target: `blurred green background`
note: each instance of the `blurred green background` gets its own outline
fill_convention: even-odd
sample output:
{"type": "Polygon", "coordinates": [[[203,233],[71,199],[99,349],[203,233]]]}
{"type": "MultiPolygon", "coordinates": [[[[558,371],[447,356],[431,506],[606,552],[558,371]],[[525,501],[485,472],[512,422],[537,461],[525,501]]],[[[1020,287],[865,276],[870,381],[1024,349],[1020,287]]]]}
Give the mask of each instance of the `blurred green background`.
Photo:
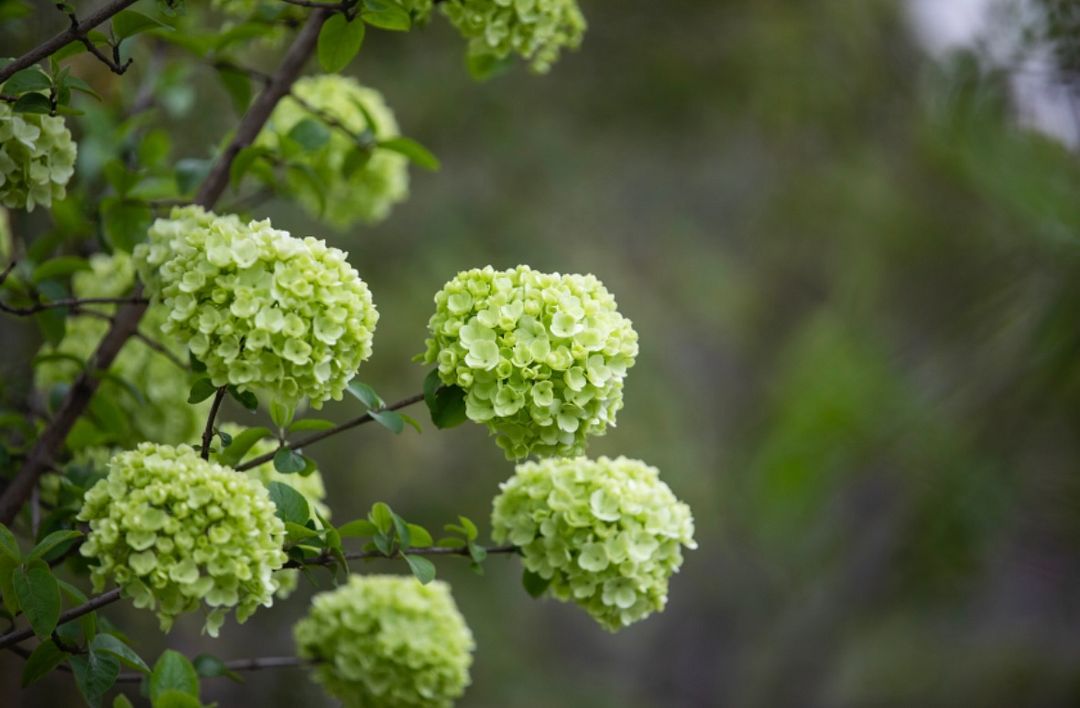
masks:
{"type": "MultiPolygon", "coordinates": [[[[584,4],[591,26],[582,50],[564,57],[546,78],[519,70],[479,86],[463,71],[461,42],[441,19],[407,36],[371,31],[353,71],[385,94],[404,128],[443,159],[438,175],[413,171],[411,198],[383,225],[334,234],[282,201],[253,211],[298,235],[324,236],[343,248],[373,289],[381,315],[373,357],[360,373],[390,401],[417,392],[425,371],[409,361],[421,348],[434,292],[459,270],[486,264],[596,273],[641,333],[641,357],[629,376],[618,428],[592,444],[590,454],[627,454],[657,465],[671,488],[694,509],[700,545],[673,579],[666,612],[611,636],[576,607],[531,600],[520,587],[518,561],[492,557],[482,578],[452,559],[438,563],[478,639],[472,686],[460,705],[509,707],[786,706],[1075,706],[1080,702],[1080,165],[1060,141],[1017,126],[1019,106],[1012,75],[972,49],[927,56],[904,5],[886,0],[625,0],[584,4]]],[[[360,517],[376,499],[435,529],[459,513],[486,521],[491,497],[513,468],[478,425],[440,432],[427,425],[422,435],[363,428],[308,450],[321,463],[336,521],[360,517]]],[[[227,624],[219,641],[200,636],[196,619],[180,623],[167,642],[191,655],[207,650],[225,658],[292,653],[290,629],[313,591],[304,590],[243,626],[227,624]]],[[[236,121],[224,93],[209,73],[195,68],[177,84],[194,99],[192,113],[169,118],[180,156],[201,157],[236,121]]],[[[250,675],[245,685],[206,681],[203,697],[227,706],[331,705],[299,669],[250,675]]],[[[4,321],[4,379],[23,377],[35,331],[4,321]]],[[[106,613],[131,632],[145,657],[166,645],[150,614],[114,608],[106,613]]],[[[24,693],[23,705],[76,705],[74,690],[60,675],[24,693]]],[[[47,7],[2,42],[20,48],[57,26],[47,7]]],[[[2,656],[0,685],[16,685],[21,661],[2,656]]],[[[360,405],[347,402],[326,408],[332,418],[356,415],[360,405]]],[[[1045,68],[1066,92],[1077,75],[1045,68]]],[[[1067,13],[1071,3],[1047,0],[1038,6],[1067,13]]],[[[362,570],[405,572],[385,561],[362,570]]]]}

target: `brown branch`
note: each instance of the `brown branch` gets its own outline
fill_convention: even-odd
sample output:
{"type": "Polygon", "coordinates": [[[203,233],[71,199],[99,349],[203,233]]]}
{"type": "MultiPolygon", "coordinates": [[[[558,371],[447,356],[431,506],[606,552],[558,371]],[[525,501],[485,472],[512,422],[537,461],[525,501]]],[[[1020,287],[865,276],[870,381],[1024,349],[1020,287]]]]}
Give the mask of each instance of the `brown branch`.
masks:
{"type": "Polygon", "coordinates": [[[93,29],[126,8],[134,4],[138,0],[114,0],[82,20],[74,23],[63,31],[0,69],[0,83],[4,82],[17,72],[33,65],[56,52],[73,41],[81,41],[93,29]]]}
{"type": "Polygon", "coordinates": [[[28,307],[16,307],[0,302],[0,311],[17,316],[29,316],[45,310],[61,308],[77,308],[89,304],[149,304],[149,299],[142,297],[133,296],[120,298],[99,297],[93,298],[68,298],[45,302],[40,302],[28,307]]]}
{"type": "MultiPolygon", "coordinates": [[[[41,434],[18,473],[0,496],[0,523],[10,524],[29,495],[38,478],[51,464],[54,452],[60,448],[75,423],[84,411],[100,382],[96,372],[108,369],[125,342],[136,333],[140,318],[146,309],[146,304],[119,305],[112,327],[103,338],[89,362],[88,371],[78,377],[50,423],[41,434]]],[[[230,167],[238,152],[254,140],[279,100],[287,93],[313,51],[322,25],[331,14],[324,10],[316,10],[310,16],[286,54],[272,81],[253,103],[243,118],[233,138],[202,185],[195,203],[209,209],[217,202],[228,183],[230,167]]],[[[135,0],[118,0],[108,8],[118,7],[113,12],[105,14],[99,21],[103,21],[135,0]]],[[[40,54],[30,53],[31,59],[18,68],[25,67],[52,52],[46,51],[40,54]]],[[[12,64],[0,71],[0,81],[10,75],[12,64]]],[[[135,298],[143,295],[140,285],[134,293],[135,298]]],[[[96,19],[104,10],[91,17],[96,19]]],[[[53,51],[67,42],[61,42],[53,51]]],[[[87,25],[87,19],[79,27],[87,25]]]]}
{"type": "MultiPolygon", "coordinates": [[[[292,450],[307,446],[344,431],[375,420],[372,414],[387,411],[395,411],[424,400],[423,394],[417,394],[374,411],[369,412],[338,425],[333,428],[319,432],[295,442],[287,442],[277,449],[285,449],[292,450]]],[[[257,457],[236,467],[237,471],[245,471],[258,466],[273,459],[276,450],[257,457]]]]}
{"type": "MultiPolygon", "coordinates": [[[[226,661],[222,663],[227,671],[254,671],[270,669],[299,667],[319,663],[315,660],[292,657],[259,657],[226,661]]],[[[125,672],[118,675],[116,683],[140,683],[147,675],[137,672],[125,672]]]]}
{"type": "Polygon", "coordinates": [[[356,4],[355,0],[351,2],[347,0],[343,2],[332,3],[328,2],[320,2],[316,0],[281,0],[288,4],[304,7],[321,9],[335,11],[346,11],[356,4]]]}
{"type": "MultiPolygon", "coordinates": [[[[60,615],[57,626],[67,623],[119,600],[121,596],[121,588],[115,588],[100,595],[91,598],[84,604],[68,610],[60,615]]],[[[16,630],[0,636],[0,649],[6,648],[30,638],[34,636],[34,632],[30,627],[22,630],[16,630]]]]}
{"type": "Polygon", "coordinates": [[[224,397],[227,390],[227,386],[220,386],[216,392],[208,416],[201,441],[202,443],[201,454],[202,460],[209,460],[211,445],[214,433],[214,422],[224,397]]]}
{"type": "MultiPolygon", "coordinates": [[[[432,546],[430,547],[414,547],[402,552],[412,555],[435,556],[445,555],[470,557],[471,553],[468,546],[456,547],[446,547],[432,546]]],[[[338,561],[334,556],[326,553],[322,553],[312,558],[301,561],[288,561],[282,569],[297,568],[312,565],[330,566],[338,561]]],[[[385,559],[393,559],[399,557],[396,549],[394,553],[386,554],[374,549],[374,551],[363,551],[349,552],[342,554],[346,560],[360,560],[380,558],[385,559]]],[[[483,547],[487,554],[513,554],[518,552],[518,547],[511,545],[483,547]]]]}

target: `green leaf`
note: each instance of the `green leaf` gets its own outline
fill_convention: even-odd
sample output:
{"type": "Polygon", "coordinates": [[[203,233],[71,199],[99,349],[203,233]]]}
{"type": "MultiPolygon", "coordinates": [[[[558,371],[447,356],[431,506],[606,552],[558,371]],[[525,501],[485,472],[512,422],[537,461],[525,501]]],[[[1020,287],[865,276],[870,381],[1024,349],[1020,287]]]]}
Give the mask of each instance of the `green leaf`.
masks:
{"type": "Polygon", "coordinates": [[[337,73],[347,66],[359,51],[362,45],[365,33],[364,21],[356,19],[349,21],[344,14],[335,14],[323,24],[318,38],[317,49],[318,60],[323,70],[328,73],[337,73]]]}
{"type": "Polygon", "coordinates": [[[6,525],[0,524],[0,553],[4,554],[16,561],[21,561],[22,557],[20,549],[16,538],[6,525]]]}
{"type": "Polygon", "coordinates": [[[364,8],[361,12],[361,18],[370,25],[383,29],[394,31],[408,31],[412,24],[411,17],[407,11],[399,5],[388,0],[366,0],[364,8]]]}
{"type": "Polygon", "coordinates": [[[172,31],[171,27],[153,18],[133,10],[124,10],[113,17],[112,23],[114,35],[118,41],[152,29],[163,28],[172,31]]]}
{"type": "Polygon", "coordinates": [[[379,530],[377,526],[372,522],[366,519],[359,519],[349,522],[337,527],[337,531],[343,537],[362,537],[375,535],[379,530]]]}
{"type": "Polygon", "coordinates": [[[130,700],[123,694],[119,694],[114,697],[112,708],[134,708],[134,707],[130,700]]]}
{"type": "Polygon", "coordinates": [[[440,161],[426,148],[415,140],[402,136],[380,141],[378,147],[396,152],[405,156],[416,165],[430,171],[438,171],[441,166],[440,161]]]}
{"type": "Polygon", "coordinates": [[[436,577],[436,569],[433,563],[426,558],[415,555],[403,555],[415,577],[423,584],[429,583],[436,577]]]}
{"type": "Polygon", "coordinates": [[[246,409],[252,412],[258,411],[258,399],[254,392],[247,390],[242,391],[233,385],[228,385],[227,390],[231,397],[242,405],[246,409]]]}
{"type": "Polygon", "coordinates": [[[91,270],[85,258],[70,256],[64,256],[49,260],[35,268],[31,277],[32,282],[37,283],[50,278],[65,277],[75,272],[91,270]]]}
{"type": "Polygon", "coordinates": [[[64,85],[69,88],[91,96],[95,98],[99,101],[103,100],[101,96],[86,82],[78,77],[69,75],[64,78],[64,85]]]}
{"type": "Polygon", "coordinates": [[[458,386],[442,386],[436,391],[434,406],[430,408],[432,421],[439,429],[445,429],[457,426],[467,420],[465,404],[465,392],[458,386]]]}
{"type": "Polygon", "coordinates": [[[478,530],[475,524],[467,517],[459,515],[458,518],[466,534],[467,538],[471,541],[475,540],[478,536],[478,530]]]}
{"type": "Polygon", "coordinates": [[[411,427],[416,430],[417,433],[422,433],[422,428],[420,423],[413,417],[403,413],[398,413],[398,416],[407,424],[411,427]]]}
{"type": "Polygon", "coordinates": [[[523,573],[522,580],[523,586],[528,594],[534,598],[540,598],[551,583],[551,579],[545,579],[540,575],[526,569],[523,573]]]}
{"type": "Polygon", "coordinates": [[[276,515],[284,521],[302,525],[306,524],[310,517],[309,505],[305,497],[289,485],[279,482],[271,482],[268,486],[269,494],[277,509],[276,515]]]}
{"type": "Polygon", "coordinates": [[[200,700],[194,696],[178,690],[166,690],[159,694],[157,698],[152,702],[152,708],[203,708],[200,700]]]}
{"type": "Polygon", "coordinates": [[[12,110],[17,113],[48,114],[52,112],[53,108],[52,104],[49,98],[39,93],[27,93],[18,98],[12,106],[12,110]]]}
{"type": "MultiPolygon", "coordinates": [[[[313,151],[325,145],[330,140],[330,131],[322,122],[309,118],[305,118],[296,124],[289,132],[287,137],[303,147],[306,151],[313,151]]],[[[342,15],[335,15],[336,18],[342,15]]]]}
{"type": "Polygon", "coordinates": [[[294,451],[283,447],[278,449],[275,453],[273,459],[274,469],[281,474],[295,474],[303,471],[307,464],[304,456],[294,451]]]}
{"type": "Polygon", "coordinates": [[[58,583],[63,594],[67,596],[71,600],[78,604],[84,604],[89,600],[83,592],[73,585],[65,581],[58,579],[58,583]]]}
{"type": "Polygon", "coordinates": [[[249,146],[242,149],[237,155],[230,168],[230,182],[231,186],[235,187],[239,186],[244,177],[258,158],[267,156],[269,152],[266,148],[257,146],[249,146]]]}
{"type": "Polygon", "coordinates": [[[250,449],[262,439],[272,434],[268,428],[262,427],[256,427],[247,429],[232,437],[231,443],[226,446],[217,456],[217,460],[220,464],[230,467],[236,467],[250,449]]]}
{"type": "Polygon", "coordinates": [[[115,636],[103,633],[95,636],[90,645],[92,652],[111,655],[125,665],[143,673],[150,673],[150,668],[132,648],[115,636]]]}
{"type": "Polygon", "coordinates": [[[187,401],[190,404],[197,404],[207,399],[216,393],[217,387],[213,385],[209,378],[202,378],[195,381],[191,387],[187,401]]]}
{"type": "Polygon", "coordinates": [[[52,85],[51,79],[43,72],[36,68],[32,67],[18,71],[3,84],[3,93],[7,95],[19,96],[30,91],[36,91],[49,90],[52,85]]]}
{"type": "Polygon", "coordinates": [[[217,67],[218,76],[230,98],[234,108],[238,115],[243,115],[247,110],[250,104],[252,96],[251,81],[247,74],[227,67],[217,67]]]}
{"type": "Polygon", "coordinates": [[[177,184],[182,194],[187,194],[193,191],[197,185],[201,183],[207,176],[211,167],[212,161],[189,158],[177,161],[175,168],[177,184]]]}
{"type": "Polygon", "coordinates": [[[400,414],[394,411],[387,410],[383,411],[370,411],[369,413],[374,420],[396,434],[400,434],[403,431],[405,423],[400,414]]]}
{"type": "Polygon", "coordinates": [[[467,542],[465,539],[457,537],[445,537],[438,540],[435,545],[439,547],[450,548],[462,548],[466,546],[467,542]]]}
{"type": "Polygon", "coordinates": [[[14,590],[13,579],[13,574],[19,562],[4,554],[0,554],[0,596],[2,596],[4,608],[10,614],[14,615],[19,610],[18,599],[14,590]]]}
{"type": "Polygon", "coordinates": [[[412,543],[410,534],[407,522],[398,514],[392,512],[392,518],[395,530],[402,550],[406,550],[411,547],[412,543]]]}
{"type": "Polygon", "coordinates": [[[143,241],[153,219],[153,212],[146,203],[129,201],[113,198],[104,201],[102,209],[102,222],[105,235],[110,245],[117,249],[131,252],[137,244],[143,241]]]}
{"type": "Polygon", "coordinates": [[[292,544],[302,540],[320,536],[319,532],[306,526],[301,525],[293,522],[285,522],[286,532],[286,539],[287,543],[292,544]]]}
{"type": "Polygon", "coordinates": [[[371,148],[367,146],[358,146],[351,149],[346,155],[342,163],[341,174],[343,178],[348,179],[359,170],[369,163],[373,153],[371,148]]]}
{"type": "Polygon", "coordinates": [[[487,549],[477,544],[470,542],[468,545],[468,550],[473,561],[477,564],[481,563],[486,559],[488,554],[487,549]]]}
{"type": "Polygon", "coordinates": [[[55,308],[46,310],[36,313],[33,317],[45,341],[54,346],[58,345],[63,339],[66,332],[66,308],[55,308]]]}
{"type": "Polygon", "coordinates": [[[91,651],[84,655],[74,655],[69,657],[68,661],[74,675],[78,688],[89,705],[95,707],[100,705],[103,695],[113,686],[120,671],[120,663],[111,656],[91,651]]]}
{"type": "Polygon", "coordinates": [[[34,560],[27,564],[25,568],[17,568],[13,575],[13,587],[20,606],[30,623],[35,635],[42,638],[48,637],[56,627],[60,615],[61,599],[59,586],[48,565],[40,560],[34,560]]]}
{"type": "Polygon", "coordinates": [[[288,432],[321,431],[328,430],[337,426],[333,421],[322,419],[303,419],[292,423],[288,427],[288,432]]]}
{"type": "Polygon", "coordinates": [[[243,680],[237,672],[230,670],[222,660],[215,656],[207,654],[200,654],[193,659],[193,664],[199,676],[205,678],[210,678],[224,676],[242,684],[243,680]]]}
{"type": "Polygon", "coordinates": [[[156,705],[159,697],[166,692],[175,691],[193,696],[197,698],[199,694],[199,677],[193,665],[185,656],[174,650],[166,650],[159,658],[153,668],[150,680],[149,691],[151,700],[156,705]]]}
{"type": "Polygon", "coordinates": [[[385,406],[384,400],[376,393],[372,387],[356,379],[349,382],[347,388],[348,392],[363,403],[370,409],[379,409],[385,406]]]}
{"type": "Polygon", "coordinates": [[[393,513],[389,506],[383,502],[376,502],[372,507],[369,513],[369,519],[376,527],[380,532],[385,534],[389,532],[393,525],[393,513]]]}
{"type": "Polygon", "coordinates": [[[499,57],[489,53],[475,53],[469,52],[466,57],[467,70],[473,79],[479,81],[485,81],[505,72],[513,66],[513,56],[499,57]]]}
{"type": "Polygon", "coordinates": [[[33,548],[28,556],[28,560],[33,560],[44,557],[48,553],[59,545],[75,539],[81,538],[83,534],[75,530],[59,530],[51,533],[42,540],[33,548]]]}
{"type": "Polygon", "coordinates": [[[47,639],[39,644],[27,659],[21,678],[21,686],[25,688],[46,675],[66,659],[67,654],[56,646],[55,642],[51,639],[47,639]]]}
{"type": "Polygon", "coordinates": [[[407,526],[413,547],[429,547],[433,545],[433,539],[429,531],[422,526],[410,523],[407,526]]]}
{"type": "Polygon", "coordinates": [[[291,423],[295,414],[295,405],[275,399],[269,403],[269,411],[271,419],[279,429],[284,429],[291,423]]]}

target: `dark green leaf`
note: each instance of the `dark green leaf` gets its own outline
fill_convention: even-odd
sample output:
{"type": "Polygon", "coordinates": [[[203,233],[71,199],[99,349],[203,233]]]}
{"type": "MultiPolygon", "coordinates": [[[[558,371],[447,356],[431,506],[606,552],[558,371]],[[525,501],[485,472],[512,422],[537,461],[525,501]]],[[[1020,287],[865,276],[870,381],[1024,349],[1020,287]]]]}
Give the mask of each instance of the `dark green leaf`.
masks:
{"type": "Polygon", "coordinates": [[[32,560],[44,557],[48,553],[61,544],[80,538],[84,534],[75,530],[59,530],[51,533],[44,538],[33,548],[28,556],[28,560],[32,560]]]}
{"type": "Polygon", "coordinates": [[[256,146],[249,146],[242,149],[237,155],[230,168],[230,183],[233,187],[237,187],[242,181],[244,177],[252,166],[255,160],[268,154],[267,148],[256,146]]]}
{"type": "Polygon", "coordinates": [[[207,654],[200,654],[193,660],[193,664],[197,672],[200,677],[208,678],[224,676],[242,684],[243,681],[239,674],[229,669],[223,661],[215,656],[207,654]]]}
{"type": "Polygon", "coordinates": [[[89,705],[93,707],[99,706],[103,696],[114,684],[120,670],[120,663],[111,656],[91,651],[84,655],[71,655],[68,660],[75,678],[78,688],[89,705]]]}
{"type": "Polygon", "coordinates": [[[21,687],[27,687],[46,675],[66,659],[67,654],[58,648],[51,638],[39,643],[27,660],[22,673],[21,682],[21,687]]]}
{"type": "Polygon", "coordinates": [[[467,420],[465,404],[465,392],[458,386],[442,386],[437,391],[435,397],[435,406],[430,410],[433,423],[440,429],[445,429],[457,426],[467,420]]]}
{"type": "Polygon", "coordinates": [[[21,561],[21,552],[16,538],[7,526],[0,524],[0,553],[4,554],[16,561],[21,561]]]}
{"type": "Polygon", "coordinates": [[[197,698],[199,694],[199,677],[194,667],[188,659],[182,654],[173,650],[166,650],[157,661],[153,668],[150,680],[149,691],[151,700],[156,705],[159,697],[166,692],[175,691],[187,694],[197,698]]]}
{"type": "Polygon", "coordinates": [[[8,79],[3,85],[3,94],[18,96],[30,91],[36,91],[49,90],[52,85],[51,79],[43,72],[36,68],[32,67],[17,72],[8,79]]]}
{"type": "Polygon", "coordinates": [[[405,555],[404,557],[414,575],[422,584],[426,584],[432,581],[436,575],[436,569],[433,563],[426,558],[415,555],[405,555]]]}
{"type": "Polygon", "coordinates": [[[258,409],[258,399],[254,392],[247,390],[242,391],[233,385],[229,385],[227,389],[231,397],[242,405],[246,409],[253,412],[258,409]]]}
{"type": "Polygon", "coordinates": [[[487,550],[483,547],[477,544],[469,542],[468,547],[470,555],[474,562],[478,564],[483,562],[487,557],[487,550]]]}
{"type": "Polygon", "coordinates": [[[400,415],[394,411],[386,410],[382,411],[371,411],[370,414],[373,419],[396,434],[400,434],[404,428],[404,421],[400,415]]]}
{"type": "Polygon", "coordinates": [[[0,596],[2,596],[4,608],[8,613],[13,615],[19,610],[17,597],[14,590],[13,579],[13,575],[18,563],[6,554],[0,554],[0,596]]]}
{"type": "Polygon", "coordinates": [[[187,400],[188,404],[197,404],[207,399],[216,393],[217,387],[213,385],[209,378],[202,378],[195,381],[190,390],[189,396],[187,400]]]}
{"type": "Polygon", "coordinates": [[[279,482],[272,482],[268,487],[270,497],[277,509],[277,516],[286,522],[291,522],[301,525],[306,524],[310,517],[309,505],[305,497],[289,485],[279,482]]]}
{"type": "Polygon", "coordinates": [[[365,31],[364,23],[358,19],[350,21],[341,13],[332,16],[323,24],[318,38],[317,53],[320,65],[325,72],[332,73],[337,73],[347,66],[360,50],[363,42],[365,31]]]}
{"type": "Polygon", "coordinates": [[[220,464],[231,467],[236,467],[250,449],[260,440],[271,435],[271,431],[264,427],[256,427],[247,429],[232,437],[231,441],[217,456],[217,460],[220,464]]]}
{"type": "Polygon", "coordinates": [[[378,147],[396,152],[405,156],[412,162],[418,166],[431,171],[436,171],[440,169],[440,162],[428,149],[416,141],[406,137],[397,137],[378,142],[378,147]]]}
{"type": "Polygon", "coordinates": [[[188,158],[177,161],[175,169],[177,183],[181,193],[186,194],[192,192],[198,184],[202,182],[208,174],[211,166],[212,161],[188,158]]]}
{"type": "Polygon", "coordinates": [[[243,115],[247,110],[252,98],[251,80],[245,73],[228,68],[218,67],[218,76],[230,98],[234,108],[238,115],[243,115]]]}
{"type": "Polygon", "coordinates": [[[513,66],[513,60],[512,56],[500,57],[486,53],[475,53],[469,52],[466,57],[467,68],[472,78],[478,81],[485,81],[505,72],[513,66]]]}
{"type": "Polygon", "coordinates": [[[123,664],[138,671],[145,673],[150,673],[150,668],[133,649],[118,638],[110,634],[97,634],[90,644],[90,649],[95,653],[112,655],[123,664]]]}
{"type": "Polygon", "coordinates": [[[12,110],[17,113],[48,114],[52,112],[53,108],[52,104],[49,98],[39,93],[27,93],[18,98],[12,106],[12,110]]]}
{"type": "Polygon", "coordinates": [[[143,241],[153,219],[153,213],[150,207],[144,203],[115,199],[105,200],[102,210],[102,218],[105,235],[108,241],[114,248],[130,252],[139,243],[143,241]]]}
{"type": "Polygon", "coordinates": [[[90,266],[84,258],[73,256],[64,256],[49,260],[35,268],[31,277],[32,282],[37,283],[50,278],[64,277],[76,272],[90,270],[90,266]]]}
{"type": "MultiPolygon", "coordinates": [[[[330,138],[329,129],[322,123],[314,119],[306,118],[295,125],[288,133],[288,138],[294,141],[308,151],[316,150],[326,144],[330,138]]],[[[336,18],[342,15],[335,15],[336,18]]]]}
{"type": "Polygon", "coordinates": [[[438,369],[437,368],[430,371],[425,378],[423,384],[423,393],[425,402],[430,411],[434,414],[436,403],[436,395],[437,391],[442,384],[438,369]]]}
{"type": "Polygon", "coordinates": [[[372,148],[365,146],[358,146],[351,149],[347,154],[342,164],[341,173],[343,178],[348,179],[360,169],[362,169],[370,160],[372,156],[372,148]]]}
{"type": "Polygon", "coordinates": [[[411,538],[407,522],[398,514],[392,512],[392,518],[394,526],[400,545],[403,550],[407,550],[412,545],[411,538]]]}
{"type": "Polygon", "coordinates": [[[295,474],[300,472],[306,467],[306,460],[302,455],[286,448],[280,448],[274,453],[273,462],[275,470],[282,474],[295,474]]]}
{"type": "Polygon", "coordinates": [[[374,523],[365,519],[357,519],[337,527],[338,533],[343,537],[355,537],[372,536],[378,533],[378,529],[374,523]]]}
{"type": "Polygon", "coordinates": [[[117,40],[121,40],[151,29],[163,28],[169,30],[173,28],[153,18],[133,10],[124,10],[114,16],[112,22],[114,34],[117,40]]]}
{"type": "Polygon", "coordinates": [[[385,403],[381,397],[376,393],[372,387],[354,378],[347,386],[348,392],[366,405],[370,409],[378,409],[384,407],[385,403]]]}
{"type": "Polygon", "coordinates": [[[528,594],[535,598],[539,598],[546,590],[551,583],[551,579],[545,579],[538,574],[532,572],[526,569],[523,573],[522,582],[523,586],[528,594]]]}
{"type": "Polygon", "coordinates": [[[286,543],[293,544],[306,539],[317,537],[320,535],[318,531],[294,522],[285,522],[286,532],[286,543]]]}
{"type": "Polygon", "coordinates": [[[57,625],[61,608],[61,599],[59,586],[48,565],[40,560],[35,560],[27,564],[25,568],[17,568],[13,575],[13,587],[20,606],[38,637],[45,638],[49,636],[57,625]]]}
{"type": "Polygon", "coordinates": [[[59,344],[63,339],[66,332],[66,315],[65,308],[54,308],[41,311],[34,315],[34,319],[45,341],[55,346],[59,344]]]}

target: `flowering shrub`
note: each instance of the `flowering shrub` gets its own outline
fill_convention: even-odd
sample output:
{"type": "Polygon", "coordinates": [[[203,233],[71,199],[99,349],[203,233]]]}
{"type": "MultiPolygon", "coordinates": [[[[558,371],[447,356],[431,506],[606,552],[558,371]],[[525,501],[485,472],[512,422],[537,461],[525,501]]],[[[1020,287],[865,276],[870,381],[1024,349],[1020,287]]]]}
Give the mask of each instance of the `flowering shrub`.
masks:
{"type": "Polygon", "coordinates": [[[693,520],[688,506],[678,501],[654,468],[636,460],[624,458],[552,459],[518,465],[514,476],[500,486],[501,492],[493,502],[492,522],[494,539],[521,547],[526,569],[550,582],[549,589],[558,600],[578,602],[607,630],[615,631],[665,608],[669,578],[682,564],[681,546],[695,549],[693,520]]]}
{"type": "Polygon", "coordinates": [[[602,434],[622,406],[623,379],[638,353],[637,336],[629,320],[617,313],[615,300],[595,276],[544,274],[523,266],[501,272],[489,267],[459,273],[435,295],[436,310],[429,322],[424,363],[437,364],[442,382],[465,390],[467,417],[487,425],[510,460],[531,455],[573,455],[582,453],[588,436],[602,434]]]}
{"type": "Polygon", "coordinates": [[[73,174],[77,148],[62,118],[38,113],[16,113],[9,103],[0,101],[0,201],[4,206],[32,211],[38,204],[49,208],[54,200],[62,200],[66,194],[66,185],[73,174]]]}
{"type": "Polygon", "coordinates": [[[177,615],[197,609],[202,602],[211,608],[204,629],[215,637],[229,609],[235,608],[237,620],[243,623],[259,605],[271,607],[277,584],[272,572],[284,565],[284,527],[264,486],[252,478],[220,465],[202,460],[192,447],[141,443],[135,450],[119,453],[110,462],[108,476],[88,491],[78,519],[89,523],[91,529],[79,552],[97,563],[91,567],[91,578],[98,593],[110,578],[132,599],[136,607],[155,609],[163,630],[168,631],[177,615]]]}
{"type": "MultiPolygon", "coordinates": [[[[130,437],[111,441],[126,448],[144,440],[173,444],[189,442],[195,438],[205,420],[209,402],[193,405],[185,402],[192,382],[189,373],[166,355],[152,348],[145,341],[135,340],[121,351],[110,368],[111,375],[135,387],[142,400],[112,379],[102,382],[103,393],[112,393],[110,400],[118,407],[131,431],[130,437]]],[[[72,292],[78,298],[105,297],[120,297],[130,293],[135,283],[135,270],[130,256],[121,251],[112,255],[96,254],[89,258],[90,271],[77,272],[72,279],[72,292]]],[[[110,326],[107,320],[84,315],[68,319],[63,340],[56,346],[44,345],[40,353],[69,355],[81,361],[87,361],[110,326]]],[[[57,384],[71,384],[80,371],[73,360],[46,357],[35,369],[36,386],[47,389],[57,384]]],[[[147,332],[159,332],[168,313],[160,306],[152,306],[144,315],[140,329],[147,332]]],[[[168,341],[161,341],[181,362],[187,359],[184,349],[168,341]]],[[[110,313],[116,308],[111,305],[92,305],[93,310],[110,313]]]]}
{"type": "Polygon", "coordinates": [[[163,304],[169,315],[160,329],[179,338],[204,365],[214,386],[231,384],[243,389],[264,389],[281,401],[291,404],[306,396],[317,409],[328,399],[338,400],[360,363],[370,355],[373,332],[378,317],[367,286],[346,260],[346,254],[314,238],[298,239],[272,227],[268,220],[245,224],[235,216],[219,216],[196,207],[174,208],[170,219],[158,219],[149,230],[149,242],[137,245],[134,255],[140,276],[155,299],[163,304]]]}
{"type": "Polygon", "coordinates": [[[503,59],[515,53],[529,62],[531,69],[539,73],[546,73],[558,58],[562,48],[576,49],[581,43],[586,27],[586,22],[575,0],[448,0],[442,4],[443,13],[469,42],[468,52],[471,58],[488,57],[503,59]]]}
{"type": "Polygon", "coordinates": [[[322,660],[313,670],[315,680],[348,706],[379,706],[383,708],[446,707],[462,694],[468,683],[474,640],[445,583],[438,580],[423,586],[410,576],[350,576],[347,584],[315,597],[308,615],[294,626],[294,635],[300,657],[322,660]]]}
{"type": "Polygon", "coordinates": [[[319,186],[320,195],[313,192],[306,181],[293,184],[299,201],[311,214],[341,228],[359,221],[371,223],[383,220],[395,204],[404,200],[408,193],[408,160],[405,156],[387,149],[371,146],[366,162],[359,166],[345,165],[350,152],[357,148],[355,137],[369,130],[375,139],[388,139],[400,135],[394,114],[377,90],[360,85],[354,78],[331,74],[301,78],[294,84],[291,95],[281,101],[258,139],[258,144],[280,151],[284,138],[304,119],[320,121],[319,115],[309,112],[308,106],[342,124],[348,132],[330,125],[328,138],[321,146],[307,150],[291,159],[307,166],[319,186]]]}

